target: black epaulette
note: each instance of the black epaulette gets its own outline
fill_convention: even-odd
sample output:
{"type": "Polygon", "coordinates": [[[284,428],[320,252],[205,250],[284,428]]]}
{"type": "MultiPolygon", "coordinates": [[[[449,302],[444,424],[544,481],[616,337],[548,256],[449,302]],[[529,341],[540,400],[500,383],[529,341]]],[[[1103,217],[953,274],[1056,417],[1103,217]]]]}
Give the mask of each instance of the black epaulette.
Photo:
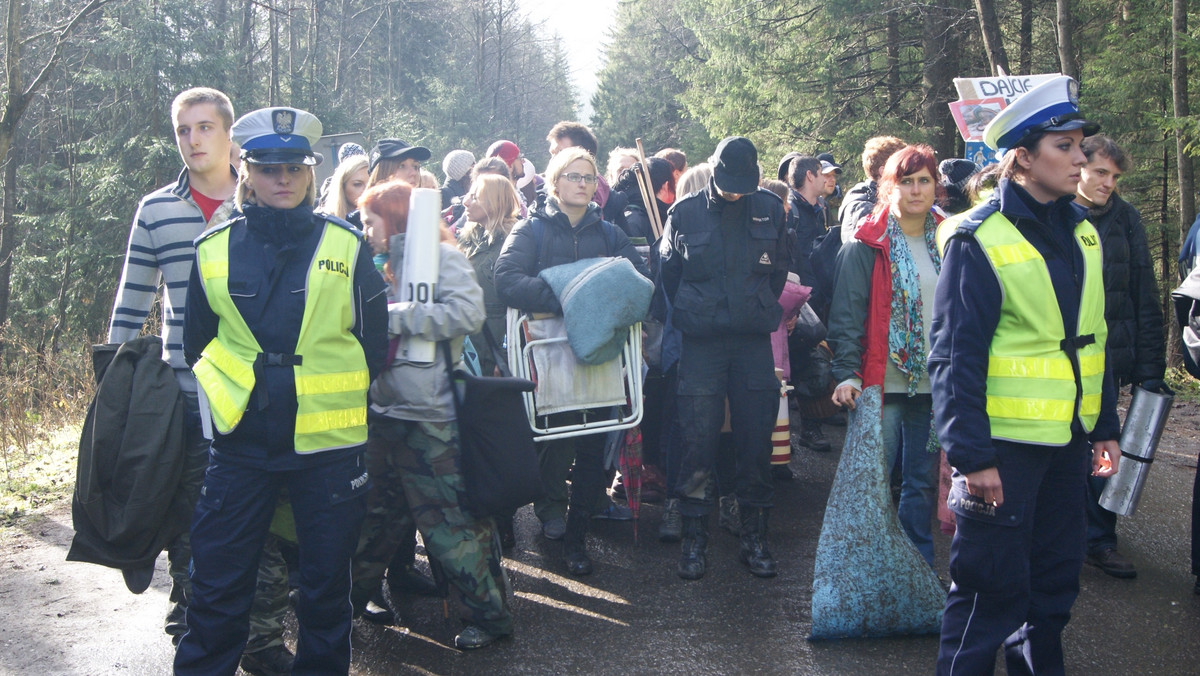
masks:
{"type": "Polygon", "coordinates": [[[314,214],[316,216],[331,224],[336,225],[352,233],[361,241],[364,233],[348,221],[333,215],[319,212],[314,214]]]}
{"type": "Polygon", "coordinates": [[[238,213],[234,217],[210,228],[206,230],[193,240],[193,245],[197,246],[203,241],[219,232],[245,220],[244,214],[238,213]]]}

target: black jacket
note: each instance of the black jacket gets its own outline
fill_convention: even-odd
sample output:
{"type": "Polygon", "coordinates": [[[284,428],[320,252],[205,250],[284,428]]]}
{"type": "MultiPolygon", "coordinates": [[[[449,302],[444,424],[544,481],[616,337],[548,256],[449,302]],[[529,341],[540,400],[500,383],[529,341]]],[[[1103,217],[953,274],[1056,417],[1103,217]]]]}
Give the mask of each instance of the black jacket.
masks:
{"type": "Polygon", "coordinates": [[[600,208],[592,202],[578,225],[573,228],[567,215],[559,210],[554,199],[548,199],[545,208],[516,224],[506,240],[495,264],[494,273],[496,290],[500,300],[510,307],[529,312],[562,313],[561,305],[552,289],[538,274],[541,270],[583,259],[620,256],[629,260],[639,272],[649,277],[646,265],[623,231],[602,218],[600,208]]]}
{"type": "Polygon", "coordinates": [[[1088,218],[1100,234],[1104,260],[1105,316],[1109,331],[1107,347],[1109,361],[1118,387],[1131,383],[1163,379],[1165,370],[1165,344],[1162,311],[1145,231],[1138,210],[1117,195],[1113,196],[1103,208],[1089,210],[1088,218]]]}
{"type": "Polygon", "coordinates": [[[810,204],[796,190],[790,190],[789,199],[790,207],[788,215],[791,225],[795,229],[792,233],[790,271],[798,275],[801,284],[812,287],[816,284],[810,258],[815,243],[826,231],[823,209],[816,205],[810,204]]]}
{"type": "Polygon", "coordinates": [[[778,328],[783,313],[778,301],[787,278],[790,249],[781,199],[764,188],[735,202],[729,202],[717,195],[711,180],[708,189],[694,193],[676,203],[670,211],[660,247],[660,284],[673,308],[672,325],[686,335],[768,334],[778,328]]]}
{"type": "Polygon", "coordinates": [[[149,567],[169,542],[188,529],[193,505],[180,485],[184,464],[184,408],[173,369],[162,358],[162,341],[156,336],[147,336],[118,345],[93,346],[93,364],[98,388],[88,410],[80,442],[72,514],[75,535],[66,560],[88,562],[118,568],[149,567]]]}
{"type": "Polygon", "coordinates": [[[868,180],[854,185],[843,199],[838,214],[838,219],[842,227],[842,232],[849,236],[873,210],[877,199],[877,186],[874,181],[868,180]]]}

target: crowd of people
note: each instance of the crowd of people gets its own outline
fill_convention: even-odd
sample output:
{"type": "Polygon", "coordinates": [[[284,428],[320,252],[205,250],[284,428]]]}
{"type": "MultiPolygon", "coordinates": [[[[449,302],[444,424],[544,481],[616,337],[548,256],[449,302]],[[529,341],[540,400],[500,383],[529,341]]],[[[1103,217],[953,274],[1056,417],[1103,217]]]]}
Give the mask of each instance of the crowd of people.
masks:
{"type": "MultiPolygon", "coordinates": [[[[1010,673],[1062,673],[1061,640],[1085,560],[1115,577],[1134,577],[1137,569],[1117,550],[1115,515],[1097,504],[1105,482],[1119,467],[1117,391],[1128,384],[1166,393],[1163,319],[1141,217],[1115,189],[1129,162],[1124,152],[1079,113],[1074,80],[1059,76],[1017,99],[988,124],[985,139],[1001,159],[985,168],[888,135],[867,140],[861,158],[864,181],[842,192],[843,169],[830,153],[787,153],[772,178],[749,138],[728,136],[698,165],[671,147],[644,158],[633,148],[612,149],[603,170],[595,134],[579,122],[560,122],[546,135],[552,160],[540,175],[513,141],[498,139],[479,158],[467,148],[445,154],[440,185],[424,166],[433,156],[426,147],[395,138],[341,147],[331,179],[316,185],[322,122],[304,110],[273,106],[236,118],[228,96],[204,87],[179,93],[170,114],[184,168],[176,182],[144,197],[137,208],[107,340],[118,344],[139,336],[161,285],[163,359],[174,369],[186,408],[186,465],[178,488],[196,508],[191,527],[167,546],[172,585],[166,630],[176,644],[176,674],[347,673],[354,618],[387,625],[398,621],[390,599],[403,594],[450,594],[464,626],[453,642],[462,650],[479,649],[515,633],[502,557],[515,541],[512,515],[473,515],[463,475],[449,362],[488,377],[506,372],[507,310],[537,317],[563,315],[563,302],[544,271],[594,258],[622,258],[655,287],[642,327],[642,500],[664,502],[659,540],[679,543],[678,577],[689,581],[706,576],[709,517],[740,537],[739,560],[757,578],[778,574],[768,537],[775,482],[791,480],[786,451],[771,457],[781,396],[792,417],[791,447],[830,452],[822,424],[859,424],[856,400],[869,387],[881,391],[884,460],[899,490],[897,520],[925,562],[934,567],[934,526],[954,532],[938,668],[944,675],[989,673],[1003,648],[1010,673]],[[416,188],[441,189],[437,282],[428,303],[406,299],[405,238],[416,188]],[[281,639],[289,605],[299,625],[294,656],[281,639]],[[414,567],[418,532],[435,580],[414,567]],[[419,345],[437,345],[437,358],[418,357],[419,345]]],[[[594,574],[586,537],[592,519],[631,519],[623,487],[605,461],[606,435],[588,434],[536,444],[544,495],[532,506],[546,540],[562,540],[562,568],[573,577],[594,574]]],[[[550,415],[558,425],[584,420],[577,411],[550,415]]]]}

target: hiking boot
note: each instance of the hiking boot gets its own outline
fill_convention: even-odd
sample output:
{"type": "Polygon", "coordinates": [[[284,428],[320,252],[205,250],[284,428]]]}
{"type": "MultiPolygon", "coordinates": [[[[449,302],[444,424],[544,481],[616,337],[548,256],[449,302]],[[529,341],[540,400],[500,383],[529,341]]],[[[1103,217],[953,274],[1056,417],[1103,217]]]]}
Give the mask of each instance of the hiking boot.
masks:
{"type": "Polygon", "coordinates": [[[240,661],[240,668],[247,673],[257,676],[286,676],[292,673],[294,656],[284,645],[275,645],[259,651],[243,654],[240,661]]]}
{"type": "Polygon", "coordinates": [[[822,453],[831,451],[832,447],[830,442],[821,431],[819,424],[814,422],[810,425],[806,425],[800,435],[800,444],[812,451],[822,453]]]}
{"type": "Polygon", "coordinates": [[[774,577],[777,573],[776,563],[769,550],[766,542],[767,520],[767,510],[762,508],[751,508],[743,506],[740,513],[741,519],[741,527],[740,560],[749,567],[751,573],[758,577],[774,577]]]}
{"type": "Polygon", "coordinates": [[[386,626],[391,626],[396,624],[398,619],[396,614],[391,608],[380,587],[370,599],[360,615],[363,619],[371,623],[386,626]]]}
{"type": "Polygon", "coordinates": [[[1115,578],[1126,579],[1136,578],[1137,574],[1135,566],[1118,552],[1115,548],[1107,548],[1093,554],[1089,552],[1086,562],[1097,567],[1105,573],[1115,578]]]}
{"type": "Polygon", "coordinates": [[[491,644],[505,637],[505,635],[500,635],[492,634],[477,626],[473,625],[469,625],[455,637],[454,642],[455,647],[461,650],[472,650],[481,648],[491,644]]]}
{"type": "Polygon", "coordinates": [[[688,580],[699,580],[706,574],[707,517],[684,517],[683,519],[683,528],[681,550],[681,555],[677,571],[680,578],[688,580]]]}
{"type": "Polygon", "coordinates": [[[682,535],[682,517],[679,510],[679,498],[671,498],[666,501],[658,536],[660,541],[669,543],[680,542],[682,535]]]}
{"type": "Polygon", "coordinates": [[[424,596],[441,596],[440,591],[435,581],[419,572],[416,568],[410,565],[399,567],[389,567],[386,579],[389,589],[394,597],[398,597],[406,593],[424,596]]]}
{"type": "Polygon", "coordinates": [[[631,521],[633,518],[632,511],[626,506],[615,503],[610,503],[605,509],[592,515],[591,518],[600,520],[631,521]]]}
{"type": "Polygon", "coordinates": [[[586,551],[586,535],[588,524],[588,516],[573,509],[568,513],[564,538],[564,560],[568,573],[575,576],[590,575],[593,571],[593,565],[586,551]]]}
{"type": "Polygon", "coordinates": [[[566,529],[566,523],[565,519],[561,517],[546,520],[542,525],[542,534],[546,539],[555,541],[563,539],[566,529]]]}
{"type": "Polygon", "coordinates": [[[719,512],[718,523],[719,527],[725,530],[734,536],[738,536],[740,532],[740,526],[739,507],[735,495],[728,495],[719,497],[719,512]]]}
{"type": "Polygon", "coordinates": [[[496,526],[498,533],[502,550],[507,551],[512,549],[515,545],[515,540],[514,521],[513,516],[504,517],[495,517],[496,526]]]}

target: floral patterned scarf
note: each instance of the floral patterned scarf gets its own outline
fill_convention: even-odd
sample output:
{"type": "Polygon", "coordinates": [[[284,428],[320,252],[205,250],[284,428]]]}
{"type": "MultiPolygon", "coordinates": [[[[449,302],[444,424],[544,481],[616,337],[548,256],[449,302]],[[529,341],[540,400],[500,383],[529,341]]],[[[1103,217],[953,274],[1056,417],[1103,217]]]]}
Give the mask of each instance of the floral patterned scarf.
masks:
{"type": "MultiPolygon", "coordinates": [[[[908,376],[908,396],[915,395],[920,382],[927,372],[927,346],[923,323],[923,303],[919,279],[907,239],[895,215],[889,212],[886,233],[889,241],[890,267],[892,278],[892,295],[888,342],[889,356],[900,371],[908,376]]],[[[936,224],[932,214],[927,214],[924,226],[925,241],[935,269],[940,273],[941,261],[935,242],[936,224]]]]}

